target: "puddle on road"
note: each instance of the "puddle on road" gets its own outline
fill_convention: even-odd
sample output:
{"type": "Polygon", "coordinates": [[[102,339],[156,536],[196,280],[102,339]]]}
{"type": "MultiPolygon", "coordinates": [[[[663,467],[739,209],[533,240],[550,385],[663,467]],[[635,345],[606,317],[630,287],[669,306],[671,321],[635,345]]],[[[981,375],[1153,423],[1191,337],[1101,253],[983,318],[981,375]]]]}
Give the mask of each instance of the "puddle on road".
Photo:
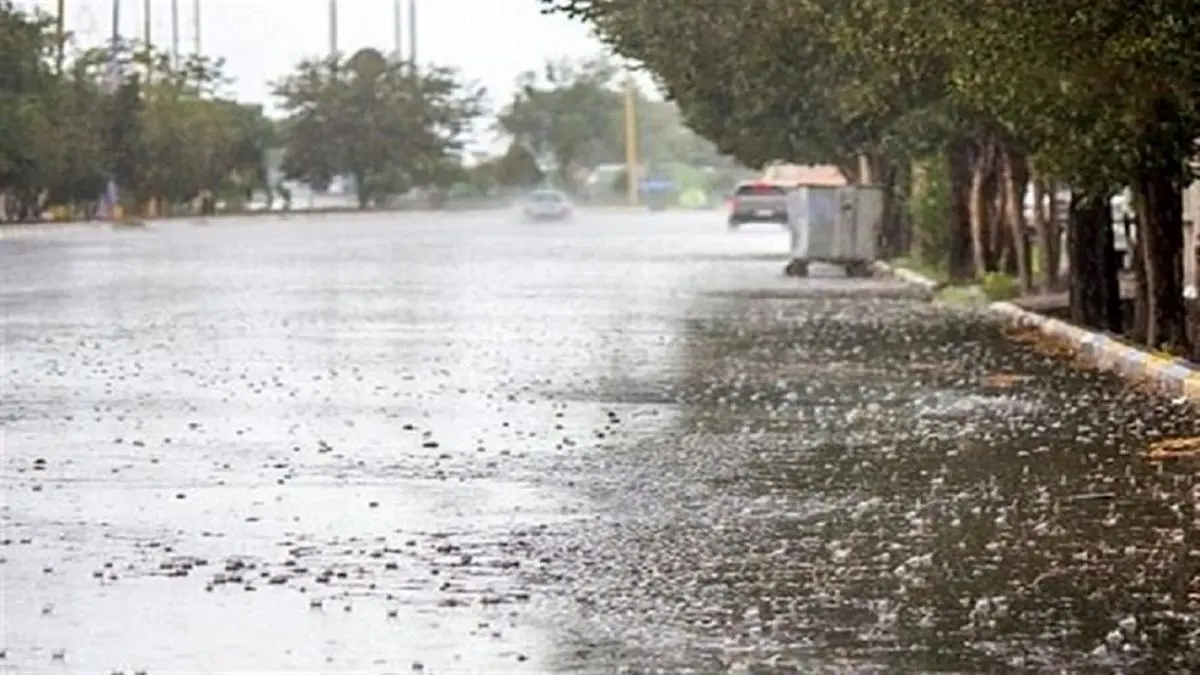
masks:
{"type": "Polygon", "coordinates": [[[547,536],[580,516],[568,501],[520,484],[485,481],[450,484],[380,478],[371,483],[238,487],[125,487],[66,484],[15,498],[9,490],[3,518],[6,666],[13,672],[41,672],[59,649],[68,649],[68,672],[108,672],[119,665],[148,668],[150,672],[206,670],[212,672],[328,669],[335,672],[401,672],[417,661],[436,673],[483,666],[500,672],[538,656],[538,637],[519,616],[532,610],[533,592],[521,574],[551,565],[547,536]]]}
{"type": "MultiPolygon", "coordinates": [[[[441,245],[416,251],[412,266],[378,255],[393,248],[347,238],[332,246],[266,238],[229,248],[209,236],[165,231],[153,241],[89,247],[50,246],[24,251],[6,290],[4,419],[0,567],[6,592],[1,666],[11,672],[209,671],[410,672],[419,664],[425,672],[539,672],[553,648],[538,622],[544,597],[533,580],[555,579],[562,535],[592,516],[568,469],[580,455],[596,453],[668,423],[655,407],[549,394],[619,373],[651,376],[676,369],[675,344],[665,339],[676,303],[660,289],[636,289],[632,300],[604,285],[571,277],[577,265],[540,262],[536,276],[496,286],[480,266],[503,264],[505,257],[464,255],[444,233],[432,235],[441,245]]],[[[637,279],[626,263],[608,271],[613,280],[637,279]]]]}
{"type": "Polygon", "coordinates": [[[349,592],[324,598],[321,607],[313,607],[304,596],[265,589],[258,592],[231,591],[208,594],[170,578],[157,578],[90,589],[69,585],[43,586],[27,597],[6,597],[8,655],[0,664],[0,672],[20,673],[199,672],[348,672],[396,673],[511,672],[516,669],[535,670],[550,649],[537,634],[509,616],[511,605],[499,604],[489,608],[475,607],[424,609],[371,594],[349,592]]]}

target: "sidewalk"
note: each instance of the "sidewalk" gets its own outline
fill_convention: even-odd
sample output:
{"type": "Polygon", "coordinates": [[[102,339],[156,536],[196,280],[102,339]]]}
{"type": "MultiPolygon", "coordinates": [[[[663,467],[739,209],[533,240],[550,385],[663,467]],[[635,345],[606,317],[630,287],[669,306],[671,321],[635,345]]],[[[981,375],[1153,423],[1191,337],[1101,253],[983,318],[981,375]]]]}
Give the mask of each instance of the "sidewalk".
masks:
{"type": "MultiPolygon", "coordinates": [[[[1042,313],[1066,308],[1066,294],[1045,294],[1013,299],[1009,301],[987,302],[983,310],[990,315],[1015,327],[1034,330],[1053,341],[1060,343],[1092,365],[1102,370],[1114,372],[1131,380],[1148,383],[1168,394],[1190,400],[1200,406],[1200,367],[1190,361],[1148,351],[1125,342],[1122,338],[1085,329],[1042,313]]],[[[877,270],[935,293],[944,284],[919,272],[878,262],[877,270]]],[[[1123,297],[1132,297],[1132,285],[1124,279],[1121,290],[1123,297]]]]}

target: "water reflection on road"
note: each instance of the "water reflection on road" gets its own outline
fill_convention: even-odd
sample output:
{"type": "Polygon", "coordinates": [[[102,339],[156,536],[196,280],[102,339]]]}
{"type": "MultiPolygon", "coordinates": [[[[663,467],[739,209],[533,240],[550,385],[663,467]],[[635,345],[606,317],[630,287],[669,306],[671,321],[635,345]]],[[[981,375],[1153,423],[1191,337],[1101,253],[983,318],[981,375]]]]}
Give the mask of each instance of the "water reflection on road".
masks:
{"type": "Polygon", "coordinates": [[[1195,413],[1005,341],[981,319],[932,308],[888,280],[782,279],[778,230],[725,234],[716,215],[585,214],[568,226],[529,226],[489,214],[326,217],[250,223],[171,224],[136,232],[67,232],[0,240],[4,326],[2,576],[5,594],[1,666],[11,672],[209,671],[408,672],[711,672],[752,666],[752,672],[1043,671],[1044,667],[1182,673],[1200,667],[1200,590],[1195,582],[1194,463],[1148,463],[1141,455],[1149,438],[1200,433],[1195,413]]]}

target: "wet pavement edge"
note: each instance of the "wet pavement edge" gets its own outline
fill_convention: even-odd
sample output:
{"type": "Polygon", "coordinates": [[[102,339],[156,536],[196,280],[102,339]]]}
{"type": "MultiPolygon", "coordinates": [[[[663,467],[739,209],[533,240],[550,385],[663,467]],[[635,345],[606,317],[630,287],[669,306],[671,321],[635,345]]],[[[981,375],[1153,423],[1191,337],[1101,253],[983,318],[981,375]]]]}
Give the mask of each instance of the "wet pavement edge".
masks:
{"type": "MultiPolygon", "coordinates": [[[[1181,359],[1169,359],[1132,346],[1106,334],[1088,330],[1072,324],[1021,308],[1011,302],[992,302],[985,308],[988,314],[1014,327],[1036,330],[1052,340],[1065,344],[1073,352],[1098,369],[1118,374],[1132,381],[1148,383],[1168,395],[1182,397],[1200,407],[1200,370],[1181,359]]],[[[878,271],[910,284],[929,290],[936,288],[939,282],[913,271],[878,262],[876,267],[878,271]]]]}

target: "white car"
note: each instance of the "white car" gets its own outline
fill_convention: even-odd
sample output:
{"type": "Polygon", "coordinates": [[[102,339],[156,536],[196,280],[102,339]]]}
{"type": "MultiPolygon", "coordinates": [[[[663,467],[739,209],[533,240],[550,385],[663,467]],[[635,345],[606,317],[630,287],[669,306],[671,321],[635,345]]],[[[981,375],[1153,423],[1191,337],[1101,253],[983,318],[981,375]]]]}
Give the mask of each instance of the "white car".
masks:
{"type": "Polygon", "coordinates": [[[572,214],[572,207],[570,201],[564,193],[556,190],[538,190],[529,194],[525,199],[522,208],[522,214],[526,219],[536,221],[560,221],[568,219],[572,214]]]}

